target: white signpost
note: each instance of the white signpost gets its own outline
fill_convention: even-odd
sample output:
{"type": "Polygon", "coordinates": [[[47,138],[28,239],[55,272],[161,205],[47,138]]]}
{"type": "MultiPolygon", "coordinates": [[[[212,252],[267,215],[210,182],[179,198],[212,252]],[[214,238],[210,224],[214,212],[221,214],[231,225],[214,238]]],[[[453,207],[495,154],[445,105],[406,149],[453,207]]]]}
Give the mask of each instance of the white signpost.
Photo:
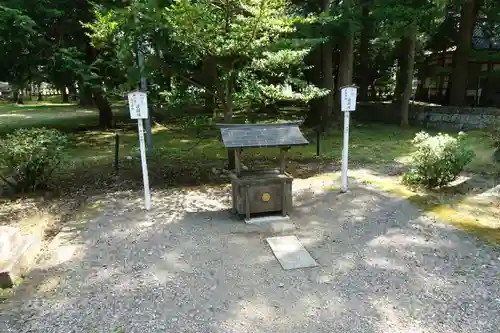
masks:
{"type": "Polygon", "coordinates": [[[356,107],[357,90],[357,86],[346,86],[341,88],[341,110],[344,114],[344,134],[342,156],[341,179],[342,182],[341,187],[341,192],[347,192],[348,184],[348,157],[349,135],[349,130],[350,112],[355,111],[356,107]]]}
{"type": "Polygon", "coordinates": [[[140,150],[143,178],[144,187],[145,209],[148,210],[151,208],[151,198],[149,185],[149,181],[146,156],[144,133],[143,120],[148,118],[147,94],[145,92],[137,91],[133,91],[128,94],[128,98],[130,115],[131,119],[137,119],[138,123],[138,130],[140,150]]]}

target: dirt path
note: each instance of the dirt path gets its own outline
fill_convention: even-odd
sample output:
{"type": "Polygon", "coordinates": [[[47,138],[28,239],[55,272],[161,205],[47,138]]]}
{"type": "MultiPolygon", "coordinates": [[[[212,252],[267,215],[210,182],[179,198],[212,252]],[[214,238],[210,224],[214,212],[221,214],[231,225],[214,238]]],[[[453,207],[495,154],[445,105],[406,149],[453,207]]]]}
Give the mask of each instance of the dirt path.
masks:
{"type": "Polygon", "coordinates": [[[69,223],[57,237],[28,280],[9,301],[1,305],[0,332],[120,332],[227,332],[246,333],[361,332],[494,333],[500,326],[500,251],[459,231],[424,216],[410,203],[358,184],[348,194],[340,195],[334,190],[325,190],[339,185],[327,178],[318,177],[314,180],[299,180],[294,183],[296,208],[290,223],[277,225],[273,229],[245,225],[228,214],[229,199],[227,189],[155,192],[154,209],[148,213],[141,211],[141,194],[116,194],[92,200],[103,207],[101,215],[85,223],[69,223]],[[297,235],[320,267],[284,272],[265,242],[265,238],[276,234],[297,235]]]}

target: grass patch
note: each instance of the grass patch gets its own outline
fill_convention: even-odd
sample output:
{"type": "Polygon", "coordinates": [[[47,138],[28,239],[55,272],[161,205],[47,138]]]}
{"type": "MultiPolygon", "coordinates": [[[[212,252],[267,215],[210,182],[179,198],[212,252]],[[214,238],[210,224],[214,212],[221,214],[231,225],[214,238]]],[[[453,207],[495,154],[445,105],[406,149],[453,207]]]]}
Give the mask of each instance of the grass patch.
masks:
{"type": "MultiPolygon", "coordinates": [[[[117,130],[103,131],[74,131],[78,128],[97,124],[99,114],[94,110],[81,109],[74,105],[36,104],[29,103],[23,106],[15,106],[8,104],[0,104],[0,132],[19,127],[42,126],[62,128],[69,132],[70,144],[64,155],[64,165],[57,180],[58,184],[72,184],[77,187],[86,185],[92,182],[104,189],[116,180],[113,168],[115,149],[115,135],[119,134],[120,142],[119,147],[120,169],[119,176],[124,180],[130,180],[140,184],[141,178],[138,146],[137,129],[134,123],[124,123],[117,130]]],[[[227,153],[220,141],[218,129],[210,125],[171,123],[167,125],[158,125],[153,127],[153,141],[154,151],[148,156],[152,184],[186,184],[197,185],[210,180],[211,164],[222,166],[226,159],[227,153]]],[[[351,168],[384,165],[396,162],[405,164],[413,150],[412,139],[420,129],[416,128],[403,129],[398,127],[375,124],[355,124],[351,127],[349,158],[351,168]]],[[[316,132],[304,129],[304,133],[311,143],[307,146],[291,147],[289,158],[289,170],[294,176],[304,178],[323,172],[321,168],[309,167],[315,163],[322,165],[340,165],[343,136],[343,130],[338,126],[322,136],[320,140],[321,156],[316,156],[316,132]]],[[[481,131],[469,132],[467,139],[476,153],[476,157],[467,168],[467,172],[495,175],[500,174],[500,164],[495,162],[493,158],[494,149],[492,141],[481,131]]],[[[425,194],[415,193],[398,184],[377,184],[387,191],[409,200],[426,211],[435,213],[443,217],[456,215],[445,209],[447,205],[454,209],[453,198],[425,194]]],[[[249,167],[257,167],[278,166],[278,149],[246,149],[242,156],[243,163],[249,167]]],[[[460,215],[452,223],[470,230],[475,226],[477,232],[482,233],[493,239],[498,239],[498,232],[485,229],[481,231],[472,214],[471,220],[460,215]]],[[[128,118],[123,102],[119,106],[124,118],[128,118]]],[[[477,204],[468,200],[467,205],[477,208],[477,204]]],[[[460,201],[464,208],[463,197],[460,201]]]]}
{"type": "MultiPolygon", "coordinates": [[[[222,167],[228,154],[219,139],[219,134],[216,128],[209,125],[197,128],[175,124],[153,126],[153,153],[148,157],[153,175],[159,169],[184,165],[188,173],[190,168],[201,169],[203,164],[217,164],[222,167]]],[[[130,164],[131,159],[137,162],[139,158],[137,130],[134,123],[112,131],[89,131],[73,133],[70,137],[71,143],[64,156],[69,169],[94,168],[104,165],[110,168],[113,166],[115,150],[115,135],[119,134],[119,150],[120,164],[125,166],[130,164]]],[[[394,162],[405,163],[413,150],[411,141],[419,129],[414,128],[404,129],[394,126],[373,125],[352,126],[349,155],[350,165],[354,168],[361,166],[386,165],[394,162]]],[[[339,128],[331,131],[323,136],[320,142],[321,156],[316,157],[316,135],[313,131],[303,130],[311,142],[308,146],[292,147],[288,159],[288,169],[294,176],[307,177],[321,172],[319,167],[305,174],[301,171],[313,163],[324,165],[340,165],[343,131],[339,128]]],[[[470,135],[470,141],[476,152],[477,156],[467,171],[496,173],[499,166],[492,159],[493,150],[482,133],[478,132],[470,135]]],[[[242,155],[242,162],[249,167],[258,167],[277,166],[279,154],[277,148],[245,149],[242,155]]]]}
{"type": "MultiPolygon", "coordinates": [[[[96,109],[90,108],[81,108],[74,104],[42,102],[33,102],[22,105],[16,105],[5,103],[0,103],[0,134],[8,133],[18,128],[39,127],[46,127],[55,128],[64,132],[71,132],[78,129],[94,127],[98,125],[98,113],[96,109]]],[[[127,114],[121,105],[114,106],[115,111],[115,115],[119,120],[124,119],[127,114]]]]}
{"type": "MultiPolygon", "coordinates": [[[[219,138],[218,129],[209,126],[202,129],[186,128],[176,125],[158,125],[153,128],[153,140],[154,152],[148,158],[161,160],[165,165],[201,163],[223,163],[227,157],[227,153],[219,138]]],[[[115,136],[119,134],[119,151],[120,159],[131,157],[135,160],[139,158],[137,131],[134,125],[126,129],[111,131],[89,131],[76,133],[71,136],[71,144],[65,155],[65,160],[75,167],[81,164],[105,164],[109,166],[113,164],[115,149],[115,136]]],[[[403,130],[396,127],[365,126],[353,128],[350,161],[354,164],[388,163],[406,157],[410,152],[409,143],[416,130],[403,130]]],[[[292,147],[289,157],[290,169],[295,169],[312,162],[317,163],[339,164],[341,156],[342,131],[338,129],[323,137],[320,143],[322,150],[321,157],[316,157],[316,146],[314,142],[306,146],[292,147]]],[[[243,163],[249,167],[262,167],[272,165],[277,166],[279,154],[277,148],[245,149],[242,156],[243,163]]],[[[311,140],[315,139],[315,133],[304,131],[311,140]]]]}
{"type": "MultiPolygon", "coordinates": [[[[136,126],[132,123],[114,131],[74,131],[96,126],[98,122],[97,110],[81,108],[71,104],[57,104],[46,102],[28,102],[24,105],[0,104],[0,133],[9,132],[16,128],[38,126],[52,127],[70,133],[71,144],[66,153],[66,160],[72,164],[111,164],[114,158],[115,134],[120,135],[120,156],[138,157],[138,143],[136,126]]],[[[411,140],[420,129],[413,128],[405,129],[394,126],[375,124],[354,124],[351,129],[350,138],[350,165],[387,164],[395,161],[406,163],[412,150],[411,140]]],[[[219,140],[218,130],[214,127],[206,126],[200,130],[192,127],[180,124],[170,124],[166,126],[156,126],[153,130],[153,143],[156,155],[160,155],[173,163],[198,161],[203,162],[211,162],[223,160],[226,156],[226,152],[219,140]]],[[[343,132],[340,127],[331,130],[320,138],[321,157],[316,157],[316,133],[305,128],[304,133],[309,139],[310,145],[291,148],[289,160],[295,169],[301,163],[317,162],[339,164],[342,150],[343,132]]],[[[492,160],[494,149],[490,139],[481,131],[469,133],[469,140],[476,153],[476,157],[467,170],[472,172],[487,173],[500,173],[500,165],[492,160]]],[[[277,162],[277,149],[250,149],[243,152],[243,163],[250,164],[256,162],[272,163],[277,162]]],[[[126,107],[122,100],[114,105],[118,119],[128,119],[126,107]]]]}
{"type": "Polygon", "coordinates": [[[473,131],[468,133],[467,142],[472,146],[474,151],[476,155],[472,162],[466,167],[466,170],[472,172],[476,173],[493,174],[500,175],[500,163],[494,160],[494,154],[496,149],[493,140],[485,132],[481,131],[473,131]]]}

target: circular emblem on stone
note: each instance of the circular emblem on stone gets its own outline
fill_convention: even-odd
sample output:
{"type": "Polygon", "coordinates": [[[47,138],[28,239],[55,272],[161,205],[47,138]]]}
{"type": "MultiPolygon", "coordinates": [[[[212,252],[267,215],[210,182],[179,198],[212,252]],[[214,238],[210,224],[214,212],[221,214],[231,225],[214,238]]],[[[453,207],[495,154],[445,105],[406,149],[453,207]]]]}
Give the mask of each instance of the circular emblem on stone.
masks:
{"type": "Polygon", "coordinates": [[[269,201],[271,197],[269,193],[263,193],[261,199],[263,200],[261,201],[267,202],[269,201]]]}

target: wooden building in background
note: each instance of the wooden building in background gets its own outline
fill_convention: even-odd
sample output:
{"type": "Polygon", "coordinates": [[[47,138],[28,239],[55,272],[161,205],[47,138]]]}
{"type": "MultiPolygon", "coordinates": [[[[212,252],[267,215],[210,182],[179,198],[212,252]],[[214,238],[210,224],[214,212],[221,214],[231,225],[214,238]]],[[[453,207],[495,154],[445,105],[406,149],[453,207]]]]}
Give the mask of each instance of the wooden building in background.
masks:
{"type": "MultiPolygon", "coordinates": [[[[485,106],[500,107],[500,36],[496,36],[492,33],[487,33],[488,29],[481,23],[475,25],[472,41],[472,49],[469,61],[467,87],[465,92],[469,106],[485,106]]],[[[444,105],[448,105],[451,84],[450,80],[456,48],[455,46],[439,52],[431,52],[427,53],[423,62],[417,65],[418,71],[418,84],[415,99],[419,101],[444,105]]]]}

